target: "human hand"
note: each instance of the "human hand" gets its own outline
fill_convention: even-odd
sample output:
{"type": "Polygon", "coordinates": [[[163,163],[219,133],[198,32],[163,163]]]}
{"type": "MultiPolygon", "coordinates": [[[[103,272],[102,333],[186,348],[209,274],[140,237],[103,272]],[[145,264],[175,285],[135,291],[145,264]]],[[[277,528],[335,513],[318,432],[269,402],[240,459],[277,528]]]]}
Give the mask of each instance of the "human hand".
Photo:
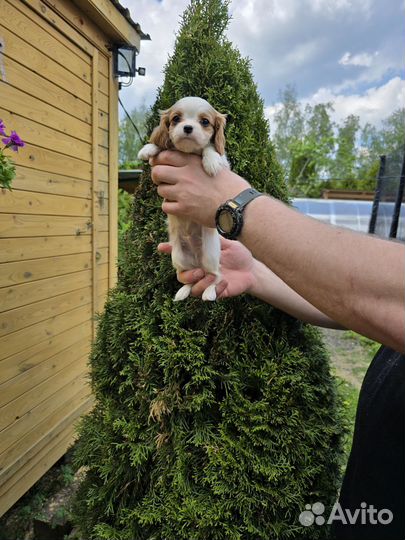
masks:
{"type": "MultiPolygon", "coordinates": [[[[254,267],[255,261],[250,251],[239,242],[230,240],[220,237],[221,243],[221,251],[220,256],[221,272],[223,279],[216,287],[217,299],[232,297],[250,291],[253,287],[255,283],[254,267]]],[[[182,272],[178,274],[178,280],[184,284],[194,284],[191,291],[191,296],[201,296],[205,289],[214,282],[215,277],[211,274],[207,274],[201,269],[195,269],[182,272]]],[[[171,244],[166,242],[158,245],[158,250],[162,253],[170,254],[172,249],[171,244]]]]}
{"type": "Polygon", "coordinates": [[[215,215],[217,208],[227,200],[235,197],[242,191],[250,187],[250,183],[225,167],[214,177],[207,175],[202,166],[201,157],[194,154],[188,154],[177,151],[164,151],[149,160],[152,167],[152,180],[158,187],[158,194],[165,199],[162,205],[162,210],[166,213],[190,218],[194,221],[208,227],[215,227],[215,215]]]}

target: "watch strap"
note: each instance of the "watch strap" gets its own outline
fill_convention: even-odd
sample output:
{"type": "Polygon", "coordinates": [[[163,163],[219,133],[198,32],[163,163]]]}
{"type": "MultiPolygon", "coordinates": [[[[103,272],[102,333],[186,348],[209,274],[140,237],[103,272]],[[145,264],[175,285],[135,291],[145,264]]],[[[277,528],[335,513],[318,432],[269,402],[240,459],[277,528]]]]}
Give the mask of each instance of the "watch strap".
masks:
{"type": "Polygon", "coordinates": [[[236,203],[238,211],[239,210],[243,210],[244,207],[250,202],[257,197],[263,194],[253,188],[249,188],[245,190],[244,190],[233,199],[227,202],[231,206],[233,206],[232,203],[236,203]]]}

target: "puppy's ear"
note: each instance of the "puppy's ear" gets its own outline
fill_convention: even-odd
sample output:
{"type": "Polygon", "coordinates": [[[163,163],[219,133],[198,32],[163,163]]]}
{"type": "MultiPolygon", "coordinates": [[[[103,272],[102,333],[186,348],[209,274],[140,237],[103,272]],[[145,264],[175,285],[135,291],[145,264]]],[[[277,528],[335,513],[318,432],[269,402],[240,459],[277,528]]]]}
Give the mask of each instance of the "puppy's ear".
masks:
{"type": "Polygon", "coordinates": [[[160,115],[160,121],[159,126],[153,129],[150,139],[150,143],[154,144],[163,150],[168,149],[173,147],[173,146],[169,137],[169,119],[170,109],[166,109],[168,110],[159,111],[160,115]]]}
{"type": "Polygon", "coordinates": [[[225,151],[225,141],[224,130],[226,122],[226,115],[216,112],[215,117],[215,126],[214,145],[216,150],[220,155],[224,155],[225,151]]]}

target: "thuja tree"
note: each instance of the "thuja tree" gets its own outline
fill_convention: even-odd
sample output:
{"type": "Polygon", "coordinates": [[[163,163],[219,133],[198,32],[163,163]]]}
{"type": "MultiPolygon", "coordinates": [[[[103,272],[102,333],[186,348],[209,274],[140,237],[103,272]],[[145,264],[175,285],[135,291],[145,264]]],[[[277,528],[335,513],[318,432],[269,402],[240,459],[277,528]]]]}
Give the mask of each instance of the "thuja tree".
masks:
{"type": "MultiPolygon", "coordinates": [[[[88,472],[76,498],[75,515],[84,538],[116,540],[236,540],[326,538],[325,526],[302,527],[298,517],[308,503],[321,502],[327,507],[335,498],[339,481],[342,426],[335,386],[329,371],[328,361],[316,330],[247,295],[211,303],[192,298],[176,304],[172,301],[178,286],[169,256],[157,254],[157,244],[167,238],[165,217],[147,169],[133,203],[132,223],[125,240],[125,250],[117,287],[110,292],[91,353],[91,380],[96,402],[94,410],[81,423],[77,463],[86,467],[88,472]]],[[[241,57],[224,35],[229,19],[226,0],[193,0],[185,11],[173,54],[166,65],[164,82],[148,119],[148,132],[158,123],[158,110],[171,106],[177,99],[189,95],[202,96],[220,111],[228,114],[227,151],[233,169],[250,181],[254,187],[286,201],[286,191],[271,143],[260,97],[251,76],[249,61],[241,57]]]]}

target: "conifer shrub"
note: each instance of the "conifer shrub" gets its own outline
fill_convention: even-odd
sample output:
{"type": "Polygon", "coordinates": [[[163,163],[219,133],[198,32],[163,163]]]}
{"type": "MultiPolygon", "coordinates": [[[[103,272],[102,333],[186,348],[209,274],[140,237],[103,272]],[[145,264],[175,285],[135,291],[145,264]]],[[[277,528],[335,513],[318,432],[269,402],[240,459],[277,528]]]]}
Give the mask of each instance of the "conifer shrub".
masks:
{"type": "MultiPolygon", "coordinates": [[[[81,421],[76,463],[87,468],[86,478],[80,488],[75,503],[75,518],[85,540],[238,540],[327,538],[326,527],[303,527],[297,519],[307,503],[322,502],[327,507],[335,500],[339,483],[343,425],[334,380],[330,373],[328,360],[317,330],[247,295],[215,302],[204,302],[194,297],[175,304],[172,300],[179,286],[169,257],[157,253],[157,244],[167,239],[165,216],[147,167],[134,200],[131,225],[125,239],[125,251],[119,270],[118,284],[109,294],[90,356],[91,382],[96,402],[94,410],[81,421]]],[[[254,187],[286,201],[287,195],[280,168],[275,159],[261,98],[253,81],[249,64],[224,36],[229,20],[227,0],[192,0],[184,14],[172,57],[165,68],[165,80],[148,118],[148,134],[159,123],[158,110],[167,108],[180,98],[191,94],[205,98],[218,110],[228,114],[227,153],[233,169],[251,182],[254,187]]]]}

